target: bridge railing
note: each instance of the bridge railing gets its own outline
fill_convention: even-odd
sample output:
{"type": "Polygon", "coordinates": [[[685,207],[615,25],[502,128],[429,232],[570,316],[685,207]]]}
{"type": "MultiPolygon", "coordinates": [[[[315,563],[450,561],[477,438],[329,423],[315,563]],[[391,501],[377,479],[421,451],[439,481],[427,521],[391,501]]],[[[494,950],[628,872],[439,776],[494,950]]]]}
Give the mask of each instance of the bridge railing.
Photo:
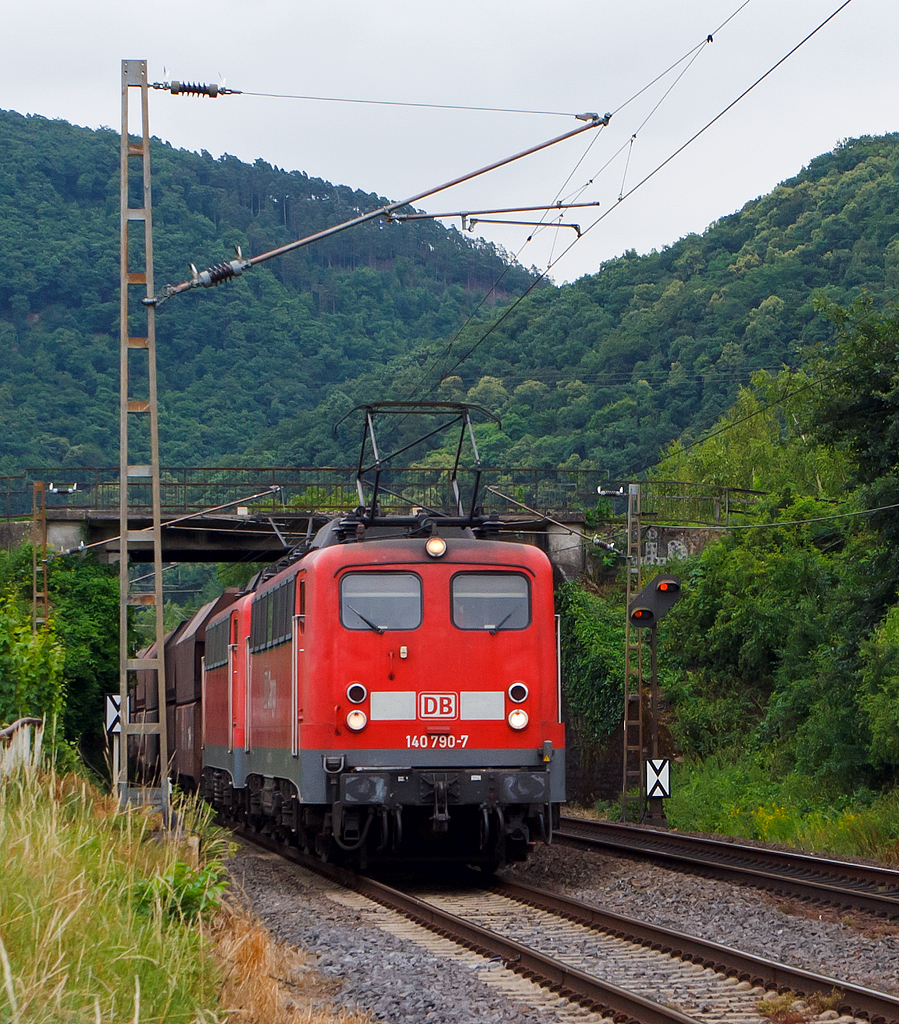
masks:
{"type": "MultiPolygon", "coordinates": [[[[279,488],[248,503],[251,511],[273,514],[295,511],[334,513],[351,509],[358,504],[354,467],[167,467],[160,470],[162,507],[164,515],[187,514],[241,501],[270,488],[279,488]]],[[[496,490],[482,490],[480,503],[487,512],[522,512],[523,505],[551,516],[611,510],[611,518],[619,523],[626,514],[628,482],[608,480],[600,471],[489,467],[483,470],[482,483],[496,490]],[[597,508],[599,490],[615,493],[597,508]]],[[[119,509],[119,467],[29,467],[20,475],[0,477],[0,520],[30,519],[32,509],[32,486],[38,479],[52,486],[47,495],[48,514],[56,508],[92,510],[109,513],[119,509]]],[[[756,504],[761,492],[677,481],[654,481],[642,484],[642,512],[654,522],[723,527],[756,504]]],[[[406,467],[390,469],[381,476],[381,509],[400,512],[416,507],[448,511],[453,509],[450,472],[446,469],[406,467]]],[[[150,511],[150,485],[131,484],[129,496],[134,512],[150,511]]],[[[459,482],[465,509],[470,506],[474,471],[462,471],[459,482]]]]}

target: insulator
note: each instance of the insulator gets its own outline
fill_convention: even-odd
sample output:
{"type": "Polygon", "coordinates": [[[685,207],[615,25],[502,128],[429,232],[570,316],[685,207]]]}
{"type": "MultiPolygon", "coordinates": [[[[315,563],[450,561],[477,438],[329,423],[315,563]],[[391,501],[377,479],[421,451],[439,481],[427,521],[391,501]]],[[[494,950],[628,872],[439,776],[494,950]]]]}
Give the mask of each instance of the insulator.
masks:
{"type": "Polygon", "coordinates": [[[183,94],[208,96],[215,99],[219,93],[219,86],[215,84],[208,85],[197,83],[197,84],[186,82],[172,81],[170,85],[170,90],[173,96],[183,94]]]}
{"type": "Polygon", "coordinates": [[[213,287],[224,281],[240,275],[251,266],[250,262],[243,259],[217,264],[198,274],[195,273],[195,268],[191,264],[192,274],[192,286],[213,287]]]}
{"type": "Polygon", "coordinates": [[[234,276],[234,270],[230,263],[225,262],[214,265],[198,276],[205,287],[212,287],[234,276]]]}

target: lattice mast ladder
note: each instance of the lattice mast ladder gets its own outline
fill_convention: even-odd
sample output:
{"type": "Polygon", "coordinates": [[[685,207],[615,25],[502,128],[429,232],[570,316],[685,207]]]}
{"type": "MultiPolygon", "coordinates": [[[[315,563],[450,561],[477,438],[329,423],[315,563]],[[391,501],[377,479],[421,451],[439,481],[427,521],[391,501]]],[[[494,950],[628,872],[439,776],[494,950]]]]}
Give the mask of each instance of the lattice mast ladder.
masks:
{"type": "Polygon", "coordinates": [[[141,301],[154,296],[150,151],[147,61],[127,60],[122,62],[122,122],[120,160],[120,611],[120,684],[122,735],[117,783],[122,802],[147,800],[147,792],[130,786],[128,736],[159,735],[160,787],[151,799],[162,804],[163,816],[168,821],[168,746],[164,672],[161,517],[154,305],[141,301]],[[148,483],[151,491],[154,594],[130,594],[129,551],[141,544],[145,549],[149,540],[147,532],[129,531],[130,490],[138,485],[146,492],[148,483]],[[141,669],[155,670],[158,690],[158,723],[131,723],[128,708],[129,673],[141,669]],[[139,605],[155,603],[155,655],[147,658],[129,658],[127,627],[129,605],[139,605]],[[140,89],[141,141],[133,143],[129,128],[129,98],[131,89],[140,89]],[[129,426],[132,440],[137,440],[138,426],[144,427],[149,416],[149,428],[140,439],[144,448],[149,447],[150,464],[130,463],[129,426]],[[140,165],[141,192],[138,205],[133,207],[129,184],[130,161],[140,165]],[[136,398],[131,391],[133,385],[144,388],[147,394],[136,398]],[[137,320],[144,333],[132,335],[131,328],[137,320]]]}
{"type": "Polygon", "coordinates": [[[33,563],[33,605],[32,626],[34,635],[49,619],[49,607],[47,553],[46,485],[44,481],[33,481],[32,543],[33,563]]]}
{"type": "Polygon", "coordinates": [[[627,820],[628,807],[635,803],[638,808],[638,818],[644,805],[645,784],[643,770],[644,747],[643,720],[642,631],[631,626],[627,608],[642,588],[641,494],[640,484],[630,484],[628,496],[627,551],[627,594],[625,616],[625,664],[623,738],[622,820],[627,820]]]}

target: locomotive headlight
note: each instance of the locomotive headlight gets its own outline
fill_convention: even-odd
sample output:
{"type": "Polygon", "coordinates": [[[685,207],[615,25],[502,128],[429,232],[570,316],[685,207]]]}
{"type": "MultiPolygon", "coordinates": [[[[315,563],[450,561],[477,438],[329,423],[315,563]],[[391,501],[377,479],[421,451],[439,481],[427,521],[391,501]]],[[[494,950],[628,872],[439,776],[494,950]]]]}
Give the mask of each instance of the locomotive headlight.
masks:
{"type": "Polygon", "coordinates": [[[509,697],[513,702],[520,703],[527,699],[528,695],[528,687],[522,681],[516,681],[511,684],[508,690],[509,697]]]}
{"type": "Polygon", "coordinates": [[[516,708],[509,713],[508,718],[508,722],[511,727],[516,730],[522,730],[528,725],[528,717],[527,712],[520,708],[516,708]]]}
{"type": "Polygon", "coordinates": [[[353,703],[358,704],[363,702],[367,696],[367,690],[364,685],[358,682],[352,682],[347,689],[347,698],[353,703]]]}
{"type": "Polygon", "coordinates": [[[445,554],[447,546],[446,541],[442,538],[437,536],[433,536],[426,542],[426,552],[433,558],[440,558],[445,554]]]}
{"type": "Polygon", "coordinates": [[[354,731],[360,731],[367,725],[367,716],[361,709],[352,709],[347,715],[346,721],[348,728],[354,731]]]}

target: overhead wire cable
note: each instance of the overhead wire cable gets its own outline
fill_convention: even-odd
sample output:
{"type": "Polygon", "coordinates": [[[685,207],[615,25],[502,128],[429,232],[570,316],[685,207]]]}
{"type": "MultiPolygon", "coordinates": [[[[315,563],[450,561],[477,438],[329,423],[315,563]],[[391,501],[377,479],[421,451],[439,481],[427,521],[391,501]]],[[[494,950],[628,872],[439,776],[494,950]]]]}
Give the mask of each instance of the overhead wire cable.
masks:
{"type": "Polygon", "coordinates": [[[681,71],[652,108],[633,134],[634,139],[638,135],[667,98],[670,93],[678,84],[699,56],[704,51],[711,41],[711,34],[708,38],[708,42],[697,49],[686,66],[681,71]]]}
{"type": "Polygon", "coordinates": [[[562,202],[568,203],[580,197],[587,188],[594,183],[597,178],[611,165],[630,144],[631,139],[627,139],[606,161],[593,176],[585,183],[563,197],[562,202]]]}
{"type": "MultiPolygon", "coordinates": [[[[622,200],[638,190],[689,146],[694,142],[743,99],[759,85],[852,2],[852,0],[845,0],[842,4],[781,58],[692,136],[632,188],[622,196],[622,200]]],[[[598,224],[610,211],[596,219],[598,224]]]]}
{"type": "MultiPolygon", "coordinates": [[[[688,58],[688,62],[644,119],[637,130],[641,131],[681,80],[700,54],[713,39],[713,35],[709,34],[705,40],[695,46],[676,62],[655,78],[631,99],[643,93],[654,84],[662,79],[672,70],[688,58]]],[[[629,147],[628,156],[622,181],[622,193],[630,159],[630,155],[637,132],[635,132],[627,142],[591,177],[587,183],[570,195],[580,196],[613,161],[625,147],[629,147]]],[[[555,202],[559,201],[562,192],[599,137],[598,133],[592,137],[584,154],[572,170],[568,177],[556,194],[555,202]]],[[[446,349],[446,357],[452,351],[453,345],[471,321],[472,317],[482,306],[482,301],[473,313],[452,337],[446,349]]],[[[744,0],[743,4],[726,19],[715,31],[716,33],[738,14],[752,0],[744,0]]],[[[546,271],[537,281],[547,274],[555,263],[554,259],[556,239],[554,239],[552,246],[546,271]]],[[[525,242],[515,255],[516,262],[524,248],[541,229],[537,228],[528,237],[525,242]]],[[[584,231],[579,233],[575,242],[598,222],[598,220],[584,231]]],[[[573,243],[560,254],[560,259],[573,247],[573,243]]],[[[616,109],[620,110],[632,101],[628,100],[616,109]]],[[[426,368],[419,379],[419,383],[427,374],[426,368]]],[[[619,202],[623,199],[623,195],[619,193],[619,202]]],[[[532,286],[520,298],[529,293],[532,286]]],[[[445,378],[447,374],[443,373],[440,380],[445,378]]],[[[505,269],[498,280],[506,274],[505,269]]],[[[434,386],[427,393],[433,393],[434,386]]]]}
{"type": "MultiPolygon", "coordinates": [[[[672,70],[689,57],[689,62],[645,118],[637,131],[641,130],[661,105],[711,39],[710,36],[694,47],[645,86],[629,100],[616,109],[620,110],[630,102],[668,74],[672,70]]],[[[572,196],[576,197],[581,195],[627,146],[632,146],[636,133],[582,186],[577,189],[564,200],[560,200],[561,194],[594,145],[598,141],[600,133],[596,133],[591,139],[584,153],[578,161],[558,191],[552,205],[561,201],[566,202],[570,201],[572,196]]],[[[472,321],[508,271],[508,266],[501,273],[485,296],[461,326],[454,332],[447,345],[444,356],[448,357],[455,343],[472,321]]],[[[544,228],[541,226],[534,229],[512,258],[517,262],[528,243],[544,228]]],[[[744,0],[743,4],[726,19],[715,31],[717,32],[742,10],[752,0],[744,0]]],[[[410,399],[428,372],[427,365],[433,356],[429,355],[418,382],[413,389],[410,399]]],[[[554,264],[554,240],[547,269],[542,278],[554,264]]],[[[568,246],[562,255],[568,252],[572,246],[568,246]]],[[[546,227],[551,227],[552,223],[547,223],[546,227]]],[[[444,379],[447,374],[443,374],[440,379],[444,379]]],[[[434,392],[433,386],[428,393],[434,392]]]]}
{"type": "Polygon", "coordinates": [[[821,517],[804,520],[785,521],[756,524],[750,524],[728,525],[727,530],[748,529],[766,529],[797,525],[805,525],[840,519],[874,514],[880,512],[899,508],[899,504],[890,504],[890,505],[821,517]]]}
{"type": "Polygon", "coordinates": [[[545,110],[452,104],[404,101],[380,100],[358,98],[276,93],[242,90],[241,95],[265,98],[287,99],[305,101],[384,106],[427,109],[456,110],[461,111],[575,117],[582,116],[577,113],[569,111],[545,110]]]}
{"type": "MultiPolygon", "coordinates": [[[[694,53],[698,52],[707,45],[707,38],[694,46],[667,68],[650,81],[612,111],[613,117],[642,95],[658,82],[664,78],[684,61],[691,57],[694,53]]],[[[751,0],[746,0],[747,4],[751,0]]]]}
{"type": "Polygon", "coordinates": [[[563,523],[528,505],[501,492],[494,485],[485,485],[485,489],[497,496],[532,513],[543,521],[548,522],[565,530],[568,534],[580,537],[608,550],[617,552],[613,545],[599,541],[597,535],[588,535],[568,524],[563,523]]]}
{"type": "MultiPolygon", "coordinates": [[[[568,252],[626,199],[630,197],[687,148],[751,92],[850,4],[853,0],[845,0],[842,4],[793,47],[781,58],[700,129],[622,196],[618,204],[610,208],[600,215],[569,244],[562,252],[503,313],[489,328],[464,356],[454,364],[449,373],[460,365],[493,333],[518,305],[568,252]]],[[[434,390],[435,385],[428,393],[434,390]]]]}
{"type": "MultiPolygon", "coordinates": [[[[618,198],[620,202],[624,195],[625,183],[633,150],[633,145],[640,133],[690,68],[706,47],[698,47],[690,60],[663,94],[649,112],[631,137],[620,190],[618,198]]],[[[707,38],[706,46],[712,42],[713,37],[711,33],[707,38]]]]}
{"type": "MultiPolygon", "coordinates": [[[[513,255],[511,260],[503,269],[474,309],[469,314],[465,321],[452,335],[447,343],[445,352],[442,353],[441,358],[448,358],[455,343],[494,293],[506,275],[519,261],[521,254],[536,232],[532,231],[525,241],[513,255]]],[[[602,125],[591,139],[586,149],[553,200],[552,206],[559,202],[559,194],[584,160],[595,142],[603,130],[602,125]]],[[[436,353],[430,353],[427,357],[416,382],[406,400],[411,401],[418,389],[429,373],[429,363],[436,353]]],[[[431,388],[429,394],[435,389],[431,388]]]]}
{"type": "Polygon", "coordinates": [[[637,137],[636,133],[631,135],[628,144],[628,151],[622,178],[621,186],[619,190],[618,201],[620,202],[623,197],[627,173],[633,149],[633,145],[637,137]]]}
{"type": "MultiPolygon", "coordinates": [[[[626,176],[634,140],[657,111],[671,92],[677,85],[701,53],[712,39],[711,33],[705,40],[694,47],[676,62],[645,86],[629,100],[617,108],[616,113],[664,77],[685,60],[689,59],[686,65],[652,108],[638,127],[616,153],[584,184],[568,195],[579,197],[603,172],[625,148],[629,148],[624,175],[626,176]]],[[[742,6],[729,17],[720,28],[752,0],[745,0],[742,6]]],[[[561,188],[566,186],[582,161],[579,162],[561,188]]],[[[598,135],[593,137],[587,152],[598,139],[598,135]]],[[[624,176],[618,199],[624,188],[624,176]]],[[[561,189],[555,200],[559,201],[561,189]]],[[[569,202],[571,198],[566,198],[563,202],[569,202]]]]}
{"type": "Polygon", "coordinates": [[[667,68],[616,108],[612,112],[613,116],[622,110],[686,60],[703,49],[708,43],[712,42],[715,36],[753,0],[743,0],[745,1],[700,42],[693,47],[667,68]]]}

